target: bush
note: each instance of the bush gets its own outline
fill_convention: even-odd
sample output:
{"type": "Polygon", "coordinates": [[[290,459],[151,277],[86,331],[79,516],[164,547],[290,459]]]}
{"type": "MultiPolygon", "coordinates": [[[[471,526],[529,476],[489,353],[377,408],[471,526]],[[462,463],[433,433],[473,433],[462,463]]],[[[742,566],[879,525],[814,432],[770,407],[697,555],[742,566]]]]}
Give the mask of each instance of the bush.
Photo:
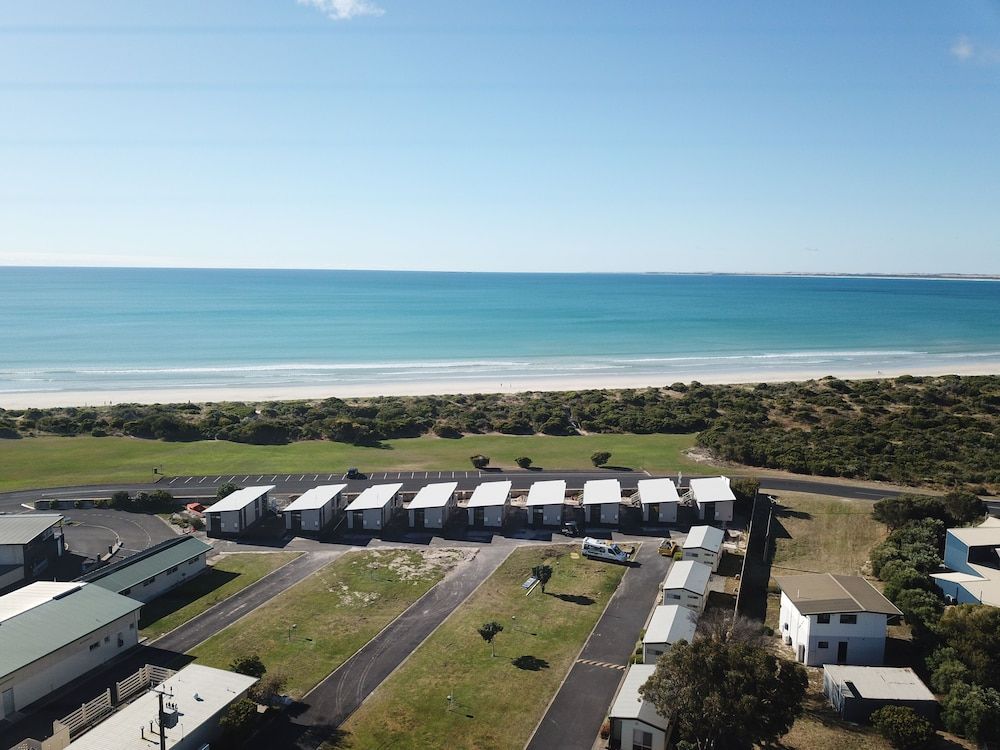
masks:
{"type": "Polygon", "coordinates": [[[131,500],[129,492],[122,490],[112,493],[110,500],[111,507],[118,509],[124,509],[130,506],[131,500]]]}
{"type": "Polygon", "coordinates": [[[531,458],[524,456],[515,458],[515,462],[520,468],[524,469],[528,469],[533,463],[531,458]]]}
{"type": "Polygon", "coordinates": [[[452,424],[436,424],[432,431],[439,437],[451,439],[458,439],[463,437],[463,433],[452,424]]]}
{"type": "Polygon", "coordinates": [[[995,689],[961,683],[955,683],[942,704],[942,718],[945,728],[949,731],[974,740],[981,744],[1000,740],[1000,693],[995,689]]]}
{"type": "Polygon", "coordinates": [[[490,457],[478,454],[470,457],[470,461],[475,468],[480,470],[484,469],[488,466],[490,462],[490,457]]]}
{"type": "Polygon", "coordinates": [[[591,458],[592,464],[596,467],[600,467],[606,465],[609,461],[612,455],[610,452],[602,451],[592,453],[591,458]]]}
{"type": "Polygon", "coordinates": [[[932,724],[909,707],[889,705],[875,711],[871,716],[871,722],[873,726],[893,747],[902,750],[917,750],[927,747],[934,738],[936,734],[932,724]]]}

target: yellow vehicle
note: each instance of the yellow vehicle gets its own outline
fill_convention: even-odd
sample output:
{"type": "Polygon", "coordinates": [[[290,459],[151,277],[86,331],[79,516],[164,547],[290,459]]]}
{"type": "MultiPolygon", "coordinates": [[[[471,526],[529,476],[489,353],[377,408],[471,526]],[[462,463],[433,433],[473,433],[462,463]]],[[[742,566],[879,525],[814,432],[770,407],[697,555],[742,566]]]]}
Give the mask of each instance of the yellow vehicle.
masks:
{"type": "Polygon", "coordinates": [[[658,547],[658,551],[661,556],[672,557],[679,548],[677,543],[668,538],[662,541],[658,547]]]}

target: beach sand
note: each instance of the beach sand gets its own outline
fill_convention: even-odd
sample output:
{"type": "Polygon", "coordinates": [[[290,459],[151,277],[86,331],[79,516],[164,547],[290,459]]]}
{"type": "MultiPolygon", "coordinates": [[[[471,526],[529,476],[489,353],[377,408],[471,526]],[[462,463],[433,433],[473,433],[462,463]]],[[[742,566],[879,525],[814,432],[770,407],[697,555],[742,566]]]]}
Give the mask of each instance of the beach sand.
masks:
{"type": "Polygon", "coordinates": [[[537,377],[505,381],[461,379],[428,381],[384,382],[376,384],[235,387],[231,388],[203,387],[131,390],[31,392],[0,394],[0,408],[10,409],[95,406],[125,403],[166,403],[242,401],[250,402],[382,396],[409,396],[455,394],[495,394],[531,391],[559,391],[656,387],[695,380],[707,384],[725,384],[802,381],[831,375],[843,379],[863,379],[897,377],[903,375],[1000,375],[1000,359],[951,366],[937,363],[934,367],[877,370],[821,371],[783,370],[720,372],[715,371],[699,376],[688,372],[681,376],[666,373],[661,375],[586,377],[577,379],[558,376],[549,379],[537,377]]]}

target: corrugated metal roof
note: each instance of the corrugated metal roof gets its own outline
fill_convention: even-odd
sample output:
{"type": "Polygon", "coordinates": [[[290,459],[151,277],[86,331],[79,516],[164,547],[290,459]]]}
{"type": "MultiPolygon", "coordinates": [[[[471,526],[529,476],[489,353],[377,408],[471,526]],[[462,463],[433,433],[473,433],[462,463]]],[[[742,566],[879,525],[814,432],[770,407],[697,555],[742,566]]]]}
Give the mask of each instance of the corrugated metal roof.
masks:
{"type": "Polygon", "coordinates": [[[621,485],[618,479],[604,479],[602,480],[590,480],[584,483],[582,504],[586,505],[590,505],[621,502],[621,485]]]}
{"type": "Polygon", "coordinates": [[[480,484],[474,491],[468,503],[467,507],[475,507],[498,506],[504,505],[508,501],[512,485],[512,481],[500,481],[480,484]]]}
{"type": "Polygon", "coordinates": [[[711,567],[696,561],[681,560],[673,563],[670,568],[663,584],[663,589],[683,589],[698,594],[705,594],[711,575],[711,567]]]}
{"type": "Polygon", "coordinates": [[[660,503],[677,503],[680,499],[675,485],[672,480],[665,478],[659,478],[655,479],[638,480],[637,486],[639,497],[641,504],[660,503]]]}
{"type": "Polygon", "coordinates": [[[702,525],[691,528],[683,544],[683,549],[697,549],[701,548],[716,552],[721,551],[724,538],[724,532],[720,529],[712,526],[702,525]]]}
{"type": "Polygon", "coordinates": [[[836,575],[828,573],[788,576],[775,576],[776,583],[802,615],[817,614],[868,612],[897,616],[903,614],[867,581],[859,576],[836,575]]]}
{"type": "Polygon", "coordinates": [[[25,513],[21,514],[0,516],[0,545],[13,545],[26,544],[30,542],[49,528],[63,520],[63,516],[58,514],[25,513]]]}
{"type": "Polygon", "coordinates": [[[736,501],[731,489],[729,478],[723,476],[707,478],[696,478],[690,480],[690,489],[697,503],[736,501]]]}
{"type": "MultiPolygon", "coordinates": [[[[141,608],[142,603],[88,583],[81,582],[72,584],[73,588],[56,595],[0,623],[0,679],[61,648],[141,608]]],[[[36,583],[24,588],[30,591],[36,583]]]]}
{"type": "Polygon", "coordinates": [[[639,689],[652,676],[656,669],[656,665],[634,664],[629,667],[611,708],[609,716],[616,719],[637,719],[645,723],[666,731],[669,725],[668,721],[658,713],[651,702],[643,700],[639,693],[639,689]]]}
{"type": "Polygon", "coordinates": [[[692,641],[697,627],[697,615],[691,610],[680,605],[670,604],[655,607],[643,638],[644,643],[663,643],[672,644],[681,640],[692,641]]]}
{"type": "Polygon", "coordinates": [[[451,500],[458,485],[458,482],[447,482],[427,485],[420,490],[408,507],[411,509],[432,508],[443,507],[451,500]]]}
{"type": "Polygon", "coordinates": [[[566,484],[565,480],[547,480],[533,483],[530,488],[526,501],[526,506],[535,506],[561,504],[565,502],[566,484]]]}
{"type": "Polygon", "coordinates": [[[345,484],[328,485],[318,486],[308,490],[287,506],[281,510],[285,512],[320,509],[342,492],[348,486],[345,484]]]}
{"type": "Polygon", "coordinates": [[[247,487],[236,491],[208,507],[205,511],[207,513],[214,513],[228,511],[238,511],[254,502],[255,500],[275,488],[274,484],[265,486],[259,486],[247,487]]]}
{"type": "Polygon", "coordinates": [[[100,568],[82,576],[78,580],[93,583],[111,591],[119,593],[171,568],[181,564],[211,550],[212,546],[193,536],[185,536],[167,541],[105,567],[100,568]]]}
{"type": "Polygon", "coordinates": [[[397,494],[402,487],[402,483],[376,485],[369,487],[363,491],[344,509],[348,512],[360,510],[381,509],[397,494]]]}

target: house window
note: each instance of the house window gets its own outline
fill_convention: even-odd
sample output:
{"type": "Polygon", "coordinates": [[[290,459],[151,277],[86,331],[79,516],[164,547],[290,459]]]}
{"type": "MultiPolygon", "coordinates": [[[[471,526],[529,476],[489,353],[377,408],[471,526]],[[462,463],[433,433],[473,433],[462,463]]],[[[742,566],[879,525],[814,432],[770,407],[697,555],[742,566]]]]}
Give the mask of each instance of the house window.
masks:
{"type": "Polygon", "coordinates": [[[104,642],[107,644],[111,643],[110,642],[110,635],[107,635],[106,637],[105,635],[104,642]]]}
{"type": "Polygon", "coordinates": [[[840,614],[839,620],[841,624],[857,624],[857,614],[840,614]]]}
{"type": "Polygon", "coordinates": [[[145,580],[142,585],[145,587],[150,585],[154,582],[156,577],[154,576],[150,578],[145,580]]]}
{"type": "Polygon", "coordinates": [[[782,629],[786,631],[789,630],[789,622],[788,624],[787,622],[782,625],[782,629]]]}
{"type": "Polygon", "coordinates": [[[199,558],[192,558],[192,559],[188,561],[188,565],[193,565],[197,562],[199,558]]]}
{"type": "Polygon", "coordinates": [[[91,652],[99,648],[100,644],[99,642],[95,642],[88,647],[91,652]]]}
{"type": "Polygon", "coordinates": [[[174,566],[167,570],[167,574],[170,575],[177,572],[178,570],[178,566],[174,566]]]}
{"type": "Polygon", "coordinates": [[[818,624],[830,624],[830,614],[819,614],[817,617],[818,624]]]}
{"type": "Polygon", "coordinates": [[[826,641],[819,641],[817,645],[818,649],[825,649],[829,648],[829,643],[826,641]]]}
{"type": "Polygon", "coordinates": [[[633,729],[632,750],[652,750],[652,733],[650,732],[639,729],[633,729]]]}
{"type": "Polygon", "coordinates": [[[678,602],[681,598],[682,597],[678,594],[669,594],[668,593],[667,598],[673,600],[678,600],[678,602]]]}

